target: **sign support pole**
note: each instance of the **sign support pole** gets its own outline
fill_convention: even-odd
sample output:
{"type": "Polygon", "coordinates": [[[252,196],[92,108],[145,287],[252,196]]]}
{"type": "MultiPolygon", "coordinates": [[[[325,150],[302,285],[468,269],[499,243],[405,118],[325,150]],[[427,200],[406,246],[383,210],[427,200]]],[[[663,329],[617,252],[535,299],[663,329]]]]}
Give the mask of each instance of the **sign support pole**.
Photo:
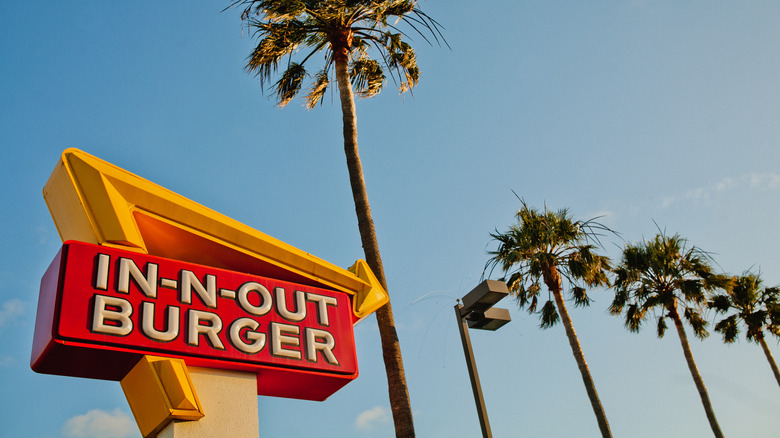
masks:
{"type": "Polygon", "coordinates": [[[198,421],[174,421],[160,431],[157,438],[194,438],[228,436],[232,438],[257,438],[259,434],[259,428],[257,402],[257,383],[256,374],[252,373],[232,371],[208,368],[187,367],[195,390],[202,405],[205,416],[198,421]]]}

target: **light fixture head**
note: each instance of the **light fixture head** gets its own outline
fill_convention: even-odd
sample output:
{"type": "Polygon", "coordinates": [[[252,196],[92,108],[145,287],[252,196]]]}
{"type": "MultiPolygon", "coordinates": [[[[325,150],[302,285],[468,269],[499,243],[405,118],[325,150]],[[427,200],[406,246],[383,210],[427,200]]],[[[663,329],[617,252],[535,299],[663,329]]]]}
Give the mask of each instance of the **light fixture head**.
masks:
{"type": "Polygon", "coordinates": [[[490,308],[483,312],[479,311],[472,311],[466,318],[469,328],[494,331],[511,321],[511,317],[508,310],[503,308],[490,308]]]}
{"type": "Polygon", "coordinates": [[[463,308],[460,313],[465,316],[472,312],[485,312],[495,304],[509,294],[508,288],[505,282],[494,280],[485,280],[463,297],[463,308]]]}

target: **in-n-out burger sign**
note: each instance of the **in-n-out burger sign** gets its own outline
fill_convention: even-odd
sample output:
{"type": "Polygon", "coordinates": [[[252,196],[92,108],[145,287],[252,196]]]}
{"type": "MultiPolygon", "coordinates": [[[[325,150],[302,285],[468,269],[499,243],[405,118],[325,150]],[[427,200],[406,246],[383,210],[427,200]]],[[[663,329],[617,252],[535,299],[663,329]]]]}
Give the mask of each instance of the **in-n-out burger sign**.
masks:
{"type": "Polygon", "coordinates": [[[187,364],[256,372],[258,376],[258,391],[262,394],[316,399],[355,378],[357,371],[350,298],[336,291],[77,242],[67,242],[45,275],[42,284],[32,366],[35,371],[46,372],[66,366],[65,374],[120,380],[135,362],[125,360],[130,355],[150,354],[185,358],[187,364]],[[300,384],[320,379],[319,389],[300,384]]]}
{"type": "Polygon", "coordinates": [[[64,245],[42,278],[31,362],[34,372],[121,381],[144,354],[183,359],[187,365],[256,373],[258,394],[322,401],[358,376],[353,325],[387,302],[387,294],[362,260],[347,271],[244,225],[77,149],[66,150],[43,191],[64,245]]]}

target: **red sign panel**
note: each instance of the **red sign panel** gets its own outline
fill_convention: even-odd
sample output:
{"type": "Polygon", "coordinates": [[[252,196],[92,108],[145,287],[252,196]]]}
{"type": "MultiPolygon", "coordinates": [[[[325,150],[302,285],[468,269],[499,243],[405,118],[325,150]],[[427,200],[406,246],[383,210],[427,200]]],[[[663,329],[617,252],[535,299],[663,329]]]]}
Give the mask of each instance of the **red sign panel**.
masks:
{"type": "Polygon", "coordinates": [[[258,376],[258,394],[318,400],[323,400],[358,375],[350,297],[340,292],[78,242],[66,242],[42,280],[32,359],[32,370],[45,373],[118,380],[145,354],[183,358],[188,365],[255,372],[258,376]]]}

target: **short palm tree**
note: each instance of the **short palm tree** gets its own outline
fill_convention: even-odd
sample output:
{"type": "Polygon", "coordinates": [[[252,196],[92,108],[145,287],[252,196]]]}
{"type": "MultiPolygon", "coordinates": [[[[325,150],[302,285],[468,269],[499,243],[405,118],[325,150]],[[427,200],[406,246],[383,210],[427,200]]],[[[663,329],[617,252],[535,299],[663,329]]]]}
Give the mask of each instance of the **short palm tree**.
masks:
{"type": "Polygon", "coordinates": [[[749,341],[758,343],[762,348],[777,381],[780,386],[780,371],[769,349],[765,339],[765,330],[780,337],[780,287],[770,287],[762,288],[762,281],[760,275],[747,272],[741,276],[734,277],[732,286],[726,289],[724,293],[713,296],[708,305],[721,313],[725,313],[732,309],[734,313],[718,322],[714,327],[715,331],[721,333],[725,342],[730,343],[735,341],[739,332],[740,323],[744,324],[746,331],[745,337],[749,341]]]}
{"type": "Polygon", "coordinates": [[[638,332],[641,325],[651,313],[655,313],[658,338],[662,338],[667,327],[666,320],[671,319],[677,331],[688,367],[697,388],[709,422],[716,437],[723,436],[717,421],[705,386],[693,357],[683,323],[684,317],[698,338],[703,339],[709,334],[706,329],[707,323],[702,315],[709,293],[727,286],[730,280],[726,276],[714,274],[708,254],[693,246],[688,248],[687,241],[678,235],[670,236],[660,233],[651,240],[637,244],[629,244],[623,249],[621,263],[614,269],[615,277],[614,282],[615,296],[609,310],[614,315],[624,314],[626,327],[633,332],[638,332]]]}
{"type": "MultiPolygon", "coordinates": [[[[313,78],[305,97],[309,109],[322,101],[335,75],[342,110],[344,147],[361,240],[367,262],[383,287],[387,287],[358,150],[356,113],[354,95],[369,97],[380,93],[388,73],[399,86],[401,93],[410,90],[420,79],[414,50],[405,40],[408,36],[398,28],[403,24],[425,40],[427,35],[434,40],[441,41],[440,26],[418,8],[416,0],[235,0],[230,4],[242,8],[242,18],[259,43],[249,56],[246,69],[257,76],[263,86],[273,78],[281,67],[282,73],[272,87],[282,107],[300,93],[308,77],[313,78]],[[322,62],[312,76],[307,69],[315,60],[322,62]]],[[[388,381],[390,401],[397,437],[414,437],[414,429],[401,352],[390,303],[376,311],[388,381]]]]}
{"type": "Polygon", "coordinates": [[[574,221],[566,209],[555,212],[546,209],[539,211],[529,206],[521,199],[521,208],[516,215],[517,223],[503,233],[495,232],[490,236],[499,243],[498,250],[490,252],[492,256],[485,269],[499,267],[508,276],[507,283],[520,308],[532,313],[536,311],[542,284],[546,286],[553,299],[549,297],[539,311],[542,328],[550,328],[561,319],[603,437],[611,437],[610,428],[563,297],[563,284],[565,279],[570,286],[569,291],[576,306],[587,306],[591,301],[584,286],[608,286],[607,273],[611,267],[608,258],[595,253],[598,232],[607,229],[594,221],[574,221]]]}

